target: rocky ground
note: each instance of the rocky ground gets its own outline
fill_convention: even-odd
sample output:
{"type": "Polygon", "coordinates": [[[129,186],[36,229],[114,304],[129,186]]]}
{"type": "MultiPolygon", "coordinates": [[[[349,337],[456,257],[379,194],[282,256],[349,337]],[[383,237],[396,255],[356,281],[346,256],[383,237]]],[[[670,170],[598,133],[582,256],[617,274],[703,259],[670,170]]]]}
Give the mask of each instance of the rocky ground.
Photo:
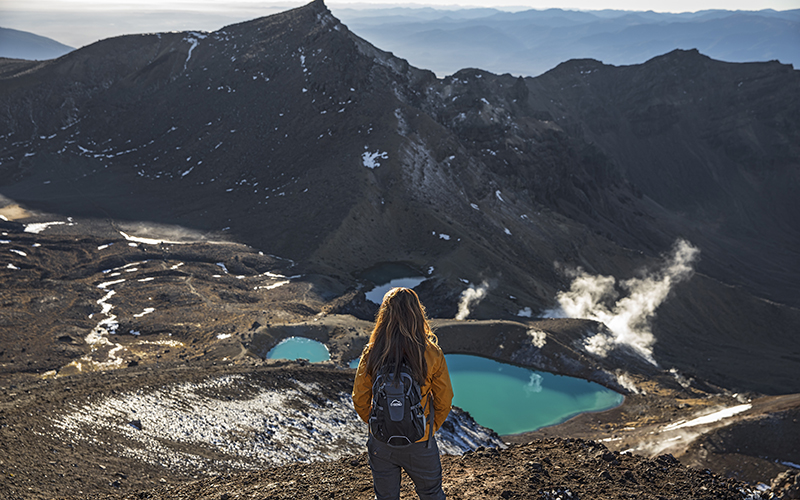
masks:
{"type": "MultiPolygon", "coordinates": [[[[521,499],[680,499],[737,500],[760,498],[737,481],[708,472],[685,468],[672,455],[662,455],[653,460],[611,452],[603,445],[590,441],[557,438],[510,447],[506,450],[482,449],[459,456],[443,456],[444,489],[449,498],[463,500],[482,498],[521,499]]],[[[180,485],[172,485],[121,497],[128,499],[222,499],[252,498],[295,499],[373,499],[371,475],[365,454],[321,464],[294,465],[234,476],[221,476],[180,485]]],[[[405,477],[401,499],[416,498],[411,482],[405,477]]]]}
{"type": "MultiPolygon", "coordinates": [[[[367,337],[374,305],[364,300],[364,282],[345,282],[306,273],[294,263],[207,235],[181,235],[169,228],[146,228],[109,221],[60,220],[44,228],[11,220],[32,216],[19,207],[6,206],[0,243],[9,263],[1,270],[0,321],[0,491],[5,498],[370,498],[370,477],[358,431],[350,430],[346,418],[330,417],[323,425],[341,424],[347,437],[321,451],[295,445],[308,437],[332,432],[315,422],[282,441],[241,452],[254,436],[227,431],[202,441],[149,433],[148,415],[133,415],[130,401],[167,399],[175,416],[166,423],[184,431],[199,412],[212,418],[258,399],[265,388],[280,396],[305,387],[280,418],[294,418],[315,405],[334,408],[350,388],[352,373],[346,364],[358,355],[367,337]],[[326,343],[332,362],[313,365],[262,360],[278,340],[297,334],[326,343]],[[167,387],[189,387],[198,399],[163,398],[167,387]]],[[[749,491],[784,474],[771,493],[790,499],[798,455],[800,396],[762,397],[756,393],[738,394],[650,365],[623,351],[600,359],[579,348],[589,329],[600,327],[595,323],[576,320],[468,321],[436,319],[434,324],[444,351],[478,354],[519,365],[591,379],[627,394],[625,404],[611,411],[581,415],[565,423],[525,435],[502,437],[509,446],[444,457],[445,487],[450,498],[759,498],[749,491]]],[[[412,498],[411,487],[404,485],[404,498],[412,498]]],[[[469,427],[467,416],[456,425],[469,427]]]]}
{"type": "MultiPolygon", "coordinates": [[[[94,434],[89,442],[57,432],[59,417],[90,402],[124,393],[138,392],[181,382],[196,382],[222,375],[253,374],[284,390],[292,379],[324,386],[321,396],[334,398],[337,392],[348,391],[352,372],[321,366],[306,366],[285,362],[254,361],[231,363],[200,362],[165,366],[143,366],[42,380],[22,375],[4,377],[0,407],[0,435],[4,457],[0,462],[5,498],[19,499],[70,498],[184,499],[285,498],[371,498],[371,478],[365,455],[358,450],[335,459],[243,470],[239,467],[209,469],[203,465],[193,470],[176,463],[160,464],[119,454],[120,436],[108,429],[94,434]]],[[[496,498],[719,499],[770,498],[756,496],[756,481],[746,483],[726,472],[685,466],[670,454],[663,453],[650,458],[628,452],[624,454],[605,446],[614,442],[600,437],[619,425],[664,419],[657,400],[631,397],[620,409],[583,417],[594,421],[592,426],[578,420],[540,432],[551,436],[576,434],[593,435],[595,440],[581,438],[514,436],[505,449],[482,447],[461,456],[443,456],[444,484],[450,499],[496,498]],[[647,403],[655,410],[636,422],[626,421],[647,403]]],[[[212,447],[185,444],[181,451],[223,462],[231,456],[212,447]]],[[[240,394],[217,390],[214,398],[231,401],[244,397],[240,394]]],[[[403,498],[414,498],[411,484],[405,479],[403,498]]],[[[141,420],[119,424],[146,426],[149,415],[141,415],[141,420]]],[[[632,433],[627,445],[637,438],[632,433]]]]}

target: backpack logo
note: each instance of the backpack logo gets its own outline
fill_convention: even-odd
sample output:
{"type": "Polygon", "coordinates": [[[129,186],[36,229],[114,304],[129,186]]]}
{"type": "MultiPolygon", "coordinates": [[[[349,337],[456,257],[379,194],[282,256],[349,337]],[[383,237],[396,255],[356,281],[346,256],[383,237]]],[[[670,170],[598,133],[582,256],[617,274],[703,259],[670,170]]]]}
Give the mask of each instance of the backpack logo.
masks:
{"type": "Polygon", "coordinates": [[[400,400],[396,399],[394,399],[390,402],[390,406],[398,407],[399,406],[403,406],[403,404],[400,400]]]}

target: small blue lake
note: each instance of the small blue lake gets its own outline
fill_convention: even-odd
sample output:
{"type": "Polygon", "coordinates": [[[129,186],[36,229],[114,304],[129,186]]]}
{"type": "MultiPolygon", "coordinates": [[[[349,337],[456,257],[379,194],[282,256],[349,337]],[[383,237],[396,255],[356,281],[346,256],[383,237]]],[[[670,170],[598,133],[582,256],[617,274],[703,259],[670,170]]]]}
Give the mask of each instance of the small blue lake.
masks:
{"type": "Polygon", "coordinates": [[[367,280],[376,286],[365,293],[367,300],[377,304],[381,303],[386,292],[393,288],[397,287],[414,288],[428,278],[406,265],[401,263],[383,263],[366,270],[360,275],[361,278],[367,280]]]}
{"type": "Polygon", "coordinates": [[[285,359],[289,360],[306,359],[312,362],[320,362],[330,360],[330,353],[325,345],[317,341],[302,337],[289,337],[280,342],[268,352],[267,359],[285,359]]]}

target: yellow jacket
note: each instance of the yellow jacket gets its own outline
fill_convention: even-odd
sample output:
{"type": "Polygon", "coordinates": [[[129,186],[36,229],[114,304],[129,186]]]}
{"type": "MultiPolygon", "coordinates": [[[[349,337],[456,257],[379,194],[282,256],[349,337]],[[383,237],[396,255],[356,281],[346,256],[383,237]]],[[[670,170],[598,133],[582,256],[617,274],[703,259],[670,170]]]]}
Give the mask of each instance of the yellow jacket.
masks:
{"type": "MultiPolygon", "coordinates": [[[[425,353],[428,369],[425,383],[421,388],[423,406],[428,394],[433,397],[432,401],[434,410],[434,433],[441,427],[450,411],[453,396],[453,392],[444,354],[438,345],[428,342],[425,353]]],[[[363,421],[368,422],[371,410],[373,380],[371,376],[366,373],[366,365],[365,358],[371,346],[369,344],[362,356],[356,373],[352,395],[355,410],[363,421]]],[[[425,441],[429,435],[430,428],[428,423],[425,435],[426,436],[418,441],[425,441]]],[[[430,410],[429,404],[426,408],[426,418],[429,418],[430,410]]]]}

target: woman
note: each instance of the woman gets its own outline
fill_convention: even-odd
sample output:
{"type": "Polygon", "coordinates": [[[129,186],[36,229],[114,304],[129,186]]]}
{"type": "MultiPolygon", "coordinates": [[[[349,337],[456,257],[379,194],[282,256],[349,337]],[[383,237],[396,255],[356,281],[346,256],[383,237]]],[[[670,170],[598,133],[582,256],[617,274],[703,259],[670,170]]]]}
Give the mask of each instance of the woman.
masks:
{"type": "Polygon", "coordinates": [[[406,288],[394,288],[385,294],[377,316],[376,323],[369,340],[362,354],[356,375],[352,395],[355,408],[361,419],[368,423],[371,411],[373,382],[378,373],[387,367],[398,367],[405,362],[421,389],[422,399],[428,423],[423,438],[405,447],[394,447],[378,440],[370,433],[367,444],[370,467],[373,475],[374,489],[377,500],[396,500],[400,498],[401,467],[414,482],[416,491],[420,499],[440,500],[446,498],[442,488],[442,471],[438,448],[432,433],[441,427],[450,411],[453,394],[445,358],[429,325],[424,308],[415,292],[406,288]],[[429,418],[432,408],[433,422],[429,418]]]}

